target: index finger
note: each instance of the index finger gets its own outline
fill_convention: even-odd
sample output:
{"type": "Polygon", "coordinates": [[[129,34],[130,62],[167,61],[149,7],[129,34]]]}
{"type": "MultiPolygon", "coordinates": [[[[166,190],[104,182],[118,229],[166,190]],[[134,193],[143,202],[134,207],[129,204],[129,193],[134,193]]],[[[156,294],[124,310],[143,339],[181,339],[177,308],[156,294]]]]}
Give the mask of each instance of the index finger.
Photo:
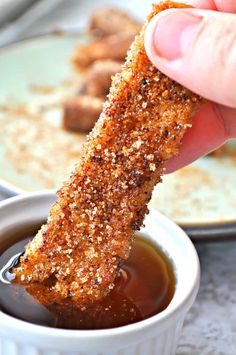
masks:
{"type": "Polygon", "coordinates": [[[234,13],[236,12],[236,1],[234,0],[215,0],[216,7],[218,11],[234,13]]]}
{"type": "Polygon", "coordinates": [[[197,8],[203,9],[216,10],[224,12],[236,13],[236,1],[234,0],[174,0],[177,2],[183,2],[197,8]]]}
{"type": "Polygon", "coordinates": [[[212,0],[176,0],[176,2],[183,3],[190,5],[197,8],[204,9],[216,10],[217,9],[214,1],[212,0]]]}
{"type": "Polygon", "coordinates": [[[225,127],[224,122],[220,116],[215,108],[215,104],[209,102],[202,106],[199,112],[194,116],[192,126],[185,134],[183,138],[182,144],[180,148],[179,155],[172,158],[167,162],[166,167],[166,174],[170,173],[191,163],[200,157],[205,155],[214,150],[223,144],[229,138],[225,127]]]}

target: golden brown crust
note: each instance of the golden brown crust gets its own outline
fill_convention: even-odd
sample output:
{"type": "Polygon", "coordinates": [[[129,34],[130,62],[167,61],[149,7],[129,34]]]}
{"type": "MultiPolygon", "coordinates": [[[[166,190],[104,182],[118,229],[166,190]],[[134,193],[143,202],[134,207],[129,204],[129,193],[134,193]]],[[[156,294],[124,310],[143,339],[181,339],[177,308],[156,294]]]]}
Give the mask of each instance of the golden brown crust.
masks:
{"type": "MultiPolygon", "coordinates": [[[[84,149],[84,156],[70,178],[58,192],[59,198],[51,210],[48,222],[38,234],[32,244],[27,246],[25,255],[22,259],[20,265],[16,270],[16,282],[27,283],[42,282],[50,278],[53,282],[50,291],[58,296],[57,302],[66,297],[70,297],[81,305],[97,300],[105,296],[112,287],[121,261],[127,259],[135,231],[142,225],[154,185],[160,181],[164,170],[164,163],[172,156],[177,154],[183,135],[191,124],[191,118],[201,104],[201,98],[162,74],[149,61],[144,48],[144,33],[147,23],[132,45],[122,72],[114,77],[108,98],[101,115],[89,137],[84,149]]],[[[166,2],[159,5],[155,5],[148,21],[158,12],[171,7],[187,7],[173,2],[166,2]]]]}

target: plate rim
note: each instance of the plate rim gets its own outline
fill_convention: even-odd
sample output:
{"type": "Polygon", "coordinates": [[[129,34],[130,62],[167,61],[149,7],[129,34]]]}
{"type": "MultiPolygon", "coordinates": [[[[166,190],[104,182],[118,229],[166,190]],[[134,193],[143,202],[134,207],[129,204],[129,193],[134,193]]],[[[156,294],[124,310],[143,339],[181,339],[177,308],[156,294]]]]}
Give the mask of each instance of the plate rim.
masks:
{"type": "MultiPolygon", "coordinates": [[[[224,223],[214,223],[193,225],[181,224],[174,221],[181,228],[186,232],[193,242],[205,242],[205,243],[209,242],[230,241],[236,239],[236,220],[232,220],[232,221],[224,223]]],[[[16,188],[13,184],[9,183],[1,178],[0,179],[0,193],[3,193],[5,199],[15,196],[20,194],[27,193],[27,191],[20,189],[16,188]]]]}
{"type": "Polygon", "coordinates": [[[16,40],[13,41],[3,46],[0,46],[0,55],[2,51],[3,52],[14,49],[17,47],[31,42],[38,41],[46,39],[58,39],[63,37],[66,38],[75,38],[75,39],[79,37],[92,38],[92,36],[82,31],[76,30],[78,31],[65,31],[59,32],[55,31],[51,31],[35,35],[29,36],[16,40]]]}

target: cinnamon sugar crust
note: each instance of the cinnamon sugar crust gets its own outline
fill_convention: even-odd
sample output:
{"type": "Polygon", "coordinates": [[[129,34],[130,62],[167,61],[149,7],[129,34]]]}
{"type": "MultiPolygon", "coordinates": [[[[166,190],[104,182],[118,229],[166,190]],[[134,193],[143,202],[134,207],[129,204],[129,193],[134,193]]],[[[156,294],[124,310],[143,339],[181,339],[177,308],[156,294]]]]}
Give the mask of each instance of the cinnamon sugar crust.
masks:
{"type": "Polygon", "coordinates": [[[121,72],[113,78],[111,89],[100,116],[84,147],[83,157],[68,180],[58,192],[59,199],[51,209],[48,220],[31,243],[27,245],[20,264],[14,271],[16,276],[15,281],[24,284],[47,283],[50,287],[46,303],[61,302],[68,297],[82,307],[87,304],[103,298],[114,286],[114,281],[122,261],[128,258],[135,231],[142,226],[145,215],[148,211],[147,204],[150,200],[153,188],[159,182],[164,171],[164,164],[169,158],[178,153],[183,135],[191,125],[191,119],[203,100],[197,95],[168,78],[152,65],[146,54],[144,47],[144,31],[151,18],[160,11],[174,7],[188,7],[185,5],[168,1],[154,6],[141,32],[136,38],[129,51],[121,72]]]}

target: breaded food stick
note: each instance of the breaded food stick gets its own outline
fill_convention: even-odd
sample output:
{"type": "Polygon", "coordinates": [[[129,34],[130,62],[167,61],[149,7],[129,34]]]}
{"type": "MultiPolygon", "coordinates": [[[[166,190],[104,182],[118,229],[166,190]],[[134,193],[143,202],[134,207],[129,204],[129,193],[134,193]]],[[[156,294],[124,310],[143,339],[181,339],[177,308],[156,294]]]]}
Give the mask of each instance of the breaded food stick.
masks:
{"type": "Polygon", "coordinates": [[[72,59],[73,63],[76,67],[80,69],[82,68],[86,68],[92,63],[96,60],[101,59],[111,59],[119,61],[123,61],[128,50],[133,40],[136,33],[131,32],[129,33],[124,32],[115,34],[102,38],[96,39],[87,44],[80,45],[76,48],[72,59]]]}
{"type": "Polygon", "coordinates": [[[111,7],[103,7],[105,8],[100,8],[95,11],[92,15],[89,28],[91,33],[94,35],[104,37],[121,32],[132,33],[138,33],[141,27],[141,24],[130,16],[125,12],[119,9],[111,7]]]}
{"type": "Polygon", "coordinates": [[[91,96],[97,97],[101,97],[105,98],[105,96],[109,93],[109,89],[111,85],[111,80],[112,76],[121,71],[121,62],[116,61],[108,59],[104,59],[106,60],[98,60],[93,63],[89,68],[88,71],[88,75],[86,85],[86,93],[91,96]]]}
{"type": "Polygon", "coordinates": [[[73,131],[89,132],[94,126],[102,110],[103,103],[107,94],[108,94],[111,83],[111,77],[119,71],[121,70],[121,63],[116,61],[108,60],[98,60],[91,65],[88,72],[87,82],[82,87],[77,96],[66,101],[64,105],[63,122],[63,127],[68,130],[73,131]]]}
{"type": "Polygon", "coordinates": [[[102,110],[103,102],[104,100],[100,98],[94,97],[87,95],[79,95],[67,101],[64,106],[63,127],[68,130],[75,131],[79,131],[86,132],[90,131],[93,127],[99,116],[102,110]]]}
{"type": "Polygon", "coordinates": [[[16,275],[15,281],[25,284],[42,283],[46,281],[50,288],[50,292],[57,295],[56,301],[59,302],[68,297],[82,306],[103,298],[114,286],[114,281],[122,261],[128,258],[135,231],[139,229],[148,210],[147,206],[155,184],[161,181],[165,163],[171,157],[177,154],[184,134],[191,125],[191,119],[202,101],[200,97],[168,78],[152,65],[146,54],[144,46],[144,31],[151,18],[160,11],[173,7],[187,7],[170,1],[153,6],[153,10],[141,32],[132,45],[122,71],[114,77],[108,98],[100,117],[89,137],[84,149],[83,157],[68,180],[58,192],[59,199],[51,209],[48,220],[31,243],[26,246],[26,251],[19,266],[14,271],[16,275]]]}

